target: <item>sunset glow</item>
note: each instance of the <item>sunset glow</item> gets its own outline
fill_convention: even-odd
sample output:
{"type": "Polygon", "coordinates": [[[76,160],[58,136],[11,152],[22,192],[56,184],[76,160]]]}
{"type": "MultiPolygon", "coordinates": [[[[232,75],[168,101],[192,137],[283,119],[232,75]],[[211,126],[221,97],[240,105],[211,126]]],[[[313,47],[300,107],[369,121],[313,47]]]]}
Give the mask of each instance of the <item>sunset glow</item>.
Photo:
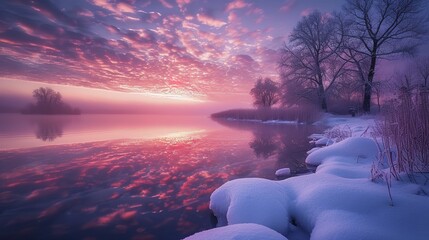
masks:
{"type": "MultiPolygon", "coordinates": [[[[76,1],[33,1],[29,2],[5,1],[0,2],[0,70],[2,77],[13,93],[22,92],[29,82],[86,87],[62,92],[70,98],[86,99],[88,94],[92,100],[100,95],[108,96],[117,95],[124,99],[120,93],[132,93],[124,98],[132,101],[139,98],[151,102],[179,103],[186,104],[233,101],[238,105],[249,102],[248,92],[255,79],[261,75],[278,78],[277,65],[279,50],[286,40],[296,21],[309,10],[308,6],[312,5],[323,11],[332,11],[338,7],[340,0],[322,4],[317,1],[309,1],[305,4],[292,0],[266,2],[237,0],[225,1],[165,0],[151,1],[143,0],[133,1],[80,0],[76,1]],[[98,92],[93,89],[100,89],[117,92],[98,92]]],[[[65,88],[53,85],[60,90],[65,88]]],[[[27,95],[32,91],[26,90],[27,95]]]]}
{"type": "Polygon", "coordinates": [[[429,1],[423,0],[0,0],[0,239],[62,239],[108,240],[125,239],[164,240],[263,239],[267,240],[398,239],[429,240],[429,147],[429,1]]]}

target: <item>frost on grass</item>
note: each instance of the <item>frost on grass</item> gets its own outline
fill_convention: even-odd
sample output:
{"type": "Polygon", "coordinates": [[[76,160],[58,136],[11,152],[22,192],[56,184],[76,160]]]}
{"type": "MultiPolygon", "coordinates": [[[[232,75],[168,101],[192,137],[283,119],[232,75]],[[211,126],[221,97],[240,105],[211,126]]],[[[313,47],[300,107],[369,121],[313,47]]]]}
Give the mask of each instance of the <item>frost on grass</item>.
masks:
{"type": "MultiPolygon", "coordinates": [[[[352,137],[330,146],[312,151],[307,157],[306,162],[319,165],[315,173],[286,179],[281,181],[273,181],[262,179],[238,179],[226,183],[212,194],[210,206],[222,226],[246,223],[256,223],[272,229],[293,240],[295,235],[294,229],[302,229],[310,235],[307,239],[317,240],[356,239],[387,239],[392,240],[408,239],[423,240],[429,238],[429,198],[426,194],[422,194],[422,186],[409,182],[393,182],[390,190],[396,204],[391,205],[387,193],[385,183],[371,181],[371,168],[377,155],[377,145],[373,139],[362,137],[357,137],[365,134],[369,120],[362,121],[359,127],[359,121],[353,119],[352,130],[352,137]]],[[[203,237],[195,239],[207,239],[203,237]]]]}

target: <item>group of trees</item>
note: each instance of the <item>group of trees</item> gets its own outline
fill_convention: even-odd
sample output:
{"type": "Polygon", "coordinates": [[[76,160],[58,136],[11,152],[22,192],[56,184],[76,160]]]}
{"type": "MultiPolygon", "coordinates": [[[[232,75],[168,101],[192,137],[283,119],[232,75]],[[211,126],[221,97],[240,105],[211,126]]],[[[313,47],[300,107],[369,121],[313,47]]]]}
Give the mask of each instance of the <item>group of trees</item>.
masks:
{"type": "Polygon", "coordinates": [[[423,11],[424,0],[348,0],[340,13],[326,14],[315,11],[301,19],[293,30],[288,43],[284,46],[281,59],[279,63],[281,84],[277,86],[266,79],[258,79],[257,83],[250,93],[255,97],[255,105],[259,107],[269,107],[281,99],[282,105],[292,105],[304,102],[317,103],[324,111],[328,110],[328,102],[333,99],[345,102],[360,102],[363,111],[368,113],[371,109],[371,100],[374,93],[378,95],[383,84],[381,80],[376,78],[376,67],[380,59],[395,55],[413,52],[421,42],[421,38],[426,34],[427,18],[423,11]],[[277,101],[265,101],[267,90],[272,95],[276,95],[277,101]],[[266,91],[260,89],[267,86],[266,91]],[[272,93],[277,87],[276,94],[272,93]]]}
{"type": "Polygon", "coordinates": [[[34,104],[29,104],[22,112],[25,114],[80,114],[80,110],[76,108],[73,108],[62,100],[62,96],[59,92],[55,92],[53,89],[45,87],[41,87],[33,91],[33,96],[37,102],[34,104]]]}

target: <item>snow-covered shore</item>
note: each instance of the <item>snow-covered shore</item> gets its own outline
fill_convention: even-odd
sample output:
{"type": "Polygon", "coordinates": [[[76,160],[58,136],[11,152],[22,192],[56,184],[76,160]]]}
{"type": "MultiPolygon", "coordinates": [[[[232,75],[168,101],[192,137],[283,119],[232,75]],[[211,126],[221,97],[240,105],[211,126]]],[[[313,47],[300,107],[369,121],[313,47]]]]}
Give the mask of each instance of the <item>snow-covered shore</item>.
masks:
{"type": "MultiPolygon", "coordinates": [[[[225,226],[198,233],[186,239],[283,239],[295,240],[312,239],[316,240],[355,239],[429,239],[429,202],[429,187],[408,182],[392,182],[391,190],[393,201],[393,206],[389,198],[386,185],[383,181],[375,182],[371,180],[371,168],[378,155],[378,149],[376,143],[371,136],[371,126],[375,124],[372,118],[342,118],[330,116],[324,120],[333,130],[340,129],[336,133],[329,137],[331,145],[310,151],[306,160],[307,164],[318,165],[315,173],[277,181],[255,178],[229,181],[212,193],[210,207],[218,219],[219,226],[225,226]]],[[[316,141],[327,137],[329,131],[324,135],[313,136],[316,141]]]]}

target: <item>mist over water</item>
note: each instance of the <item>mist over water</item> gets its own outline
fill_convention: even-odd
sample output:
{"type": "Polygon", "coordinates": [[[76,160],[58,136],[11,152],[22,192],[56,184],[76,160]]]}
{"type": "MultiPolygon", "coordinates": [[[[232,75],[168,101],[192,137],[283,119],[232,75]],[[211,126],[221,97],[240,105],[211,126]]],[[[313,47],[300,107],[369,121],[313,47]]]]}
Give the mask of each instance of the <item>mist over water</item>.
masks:
{"type": "Polygon", "coordinates": [[[242,177],[260,177],[275,179],[274,173],[278,168],[290,167],[294,174],[307,170],[304,163],[305,153],[309,148],[307,136],[319,130],[315,126],[297,125],[284,125],[220,120],[216,122],[206,117],[188,116],[122,115],[38,116],[3,115],[0,122],[0,239],[24,238],[49,239],[71,239],[82,238],[105,239],[132,238],[155,239],[179,239],[205,229],[213,228],[215,224],[208,208],[210,194],[218,187],[229,180],[242,177]]]}

